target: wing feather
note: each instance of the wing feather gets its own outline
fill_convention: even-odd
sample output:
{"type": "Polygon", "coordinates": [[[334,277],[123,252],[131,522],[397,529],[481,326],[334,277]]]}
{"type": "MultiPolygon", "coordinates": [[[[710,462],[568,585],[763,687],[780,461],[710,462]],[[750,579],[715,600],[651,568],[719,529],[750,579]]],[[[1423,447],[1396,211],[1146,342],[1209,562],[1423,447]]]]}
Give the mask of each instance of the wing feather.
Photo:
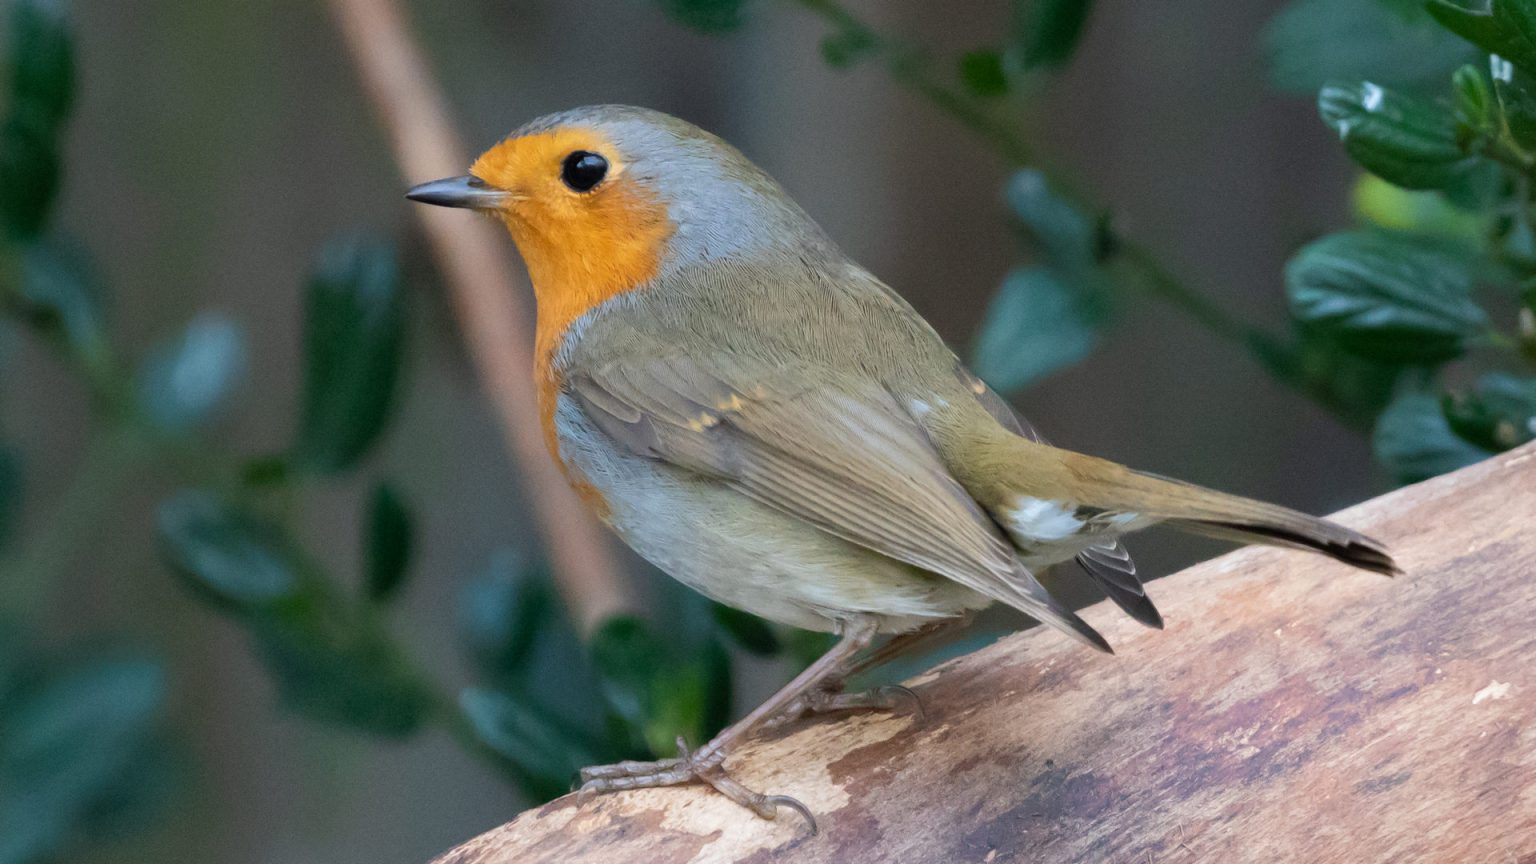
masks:
{"type": "Polygon", "coordinates": [[[1010,542],[943,465],[924,433],[885,389],[873,383],[858,390],[819,383],[816,373],[720,353],[702,359],[677,354],[645,361],[616,363],[569,377],[565,385],[595,424],[632,452],[715,478],[749,496],[837,536],[894,559],[940,575],[1018,609],[1094,647],[1109,650],[1102,637],[1073,612],[1060,605],[1020,563],[1010,542]]]}

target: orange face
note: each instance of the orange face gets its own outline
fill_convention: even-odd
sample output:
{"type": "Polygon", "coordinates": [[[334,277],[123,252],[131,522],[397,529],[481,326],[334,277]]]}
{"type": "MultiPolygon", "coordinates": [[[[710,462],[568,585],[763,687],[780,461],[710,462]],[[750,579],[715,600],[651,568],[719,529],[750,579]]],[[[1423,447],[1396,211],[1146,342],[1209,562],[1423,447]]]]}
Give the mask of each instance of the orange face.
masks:
{"type": "Polygon", "coordinates": [[[471,167],[472,175],[509,195],[495,213],[505,222],[525,262],[535,290],[538,307],[538,355],[545,361],[573,322],[588,310],[612,297],[642,285],[656,274],[673,227],[661,198],[630,175],[618,149],[597,130],[579,127],[563,127],[503,141],[485,153],[471,167]]]}

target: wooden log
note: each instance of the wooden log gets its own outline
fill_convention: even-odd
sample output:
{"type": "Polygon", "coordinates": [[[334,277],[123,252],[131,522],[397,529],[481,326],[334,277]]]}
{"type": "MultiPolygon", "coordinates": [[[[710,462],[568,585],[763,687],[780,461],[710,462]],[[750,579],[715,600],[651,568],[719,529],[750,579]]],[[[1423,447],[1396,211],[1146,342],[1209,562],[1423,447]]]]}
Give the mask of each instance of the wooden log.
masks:
{"type": "Polygon", "coordinates": [[[1319,556],[1277,549],[1242,549],[1152,584],[1169,624],[1163,633],[1142,629],[1102,603],[1085,614],[1116,645],[1117,657],[1095,655],[1043,628],[1011,636],[909,681],[926,705],[927,720],[871,715],[810,720],[752,742],[727,762],[735,777],[750,787],[797,797],[818,815],[822,833],[809,837],[796,816],[765,822],[701,786],[609,794],[578,806],[572,795],[536,808],[437,859],[439,864],[515,864],[591,862],[1206,862],[1343,861],[1536,863],[1536,450],[1536,443],[1454,474],[1398,491],[1347,510],[1337,518],[1387,542],[1408,574],[1393,580],[1349,569],[1319,556]]]}

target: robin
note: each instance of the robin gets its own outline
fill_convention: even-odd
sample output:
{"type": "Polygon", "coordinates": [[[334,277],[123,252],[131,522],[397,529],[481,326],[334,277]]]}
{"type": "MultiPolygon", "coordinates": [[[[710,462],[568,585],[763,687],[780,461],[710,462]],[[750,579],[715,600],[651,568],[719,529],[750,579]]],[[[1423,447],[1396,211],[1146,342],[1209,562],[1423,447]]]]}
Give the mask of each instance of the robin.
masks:
{"type": "Polygon", "coordinates": [[[468,175],[416,185],[407,196],[419,202],[481,211],[504,222],[526,264],[537,302],[535,371],[546,444],[579,495],[639,555],[715,601],[791,626],[837,634],[835,646],[755,710],[702,747],[672,759],[594,767],[581,772],[584,793],[702,781],[768,819],[786,805],[815,823],[799,801],[744,788],[722,768],[730,749],[751,729],[775,719],[831,710],[896,707],[907,694],[899,688],[845,693],[844,679],[1000,601],[1099,651],[1112,652],[1102,636],[1044,589],[1036,574],[1073,559],[1123,611],[1152,628],[1163,624],[1119,538],[1155,524],[1236,541],[1304,548],[1379,574],[1399,572],[1382,544],[1330,521],[1147,473],[1049,445],[961,362],[903,297],[847,257],[775,181],[722,139],[664,113],[633,107],[593,105],[530,122],[478,158],[468,175]]]}

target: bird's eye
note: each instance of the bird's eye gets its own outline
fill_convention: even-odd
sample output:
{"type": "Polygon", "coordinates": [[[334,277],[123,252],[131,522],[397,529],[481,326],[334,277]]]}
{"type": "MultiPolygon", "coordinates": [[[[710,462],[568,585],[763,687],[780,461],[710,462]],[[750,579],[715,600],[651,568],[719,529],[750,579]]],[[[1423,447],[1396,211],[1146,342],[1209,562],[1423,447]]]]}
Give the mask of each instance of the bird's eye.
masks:
{"type": "Polygon", "coordinates": [[[561,179],[571,189],[578,192],[586,192],[591,190],[602,181],[608,170],[608,161],[601,155],[593,152],[579,150],[568,154],[562,164],[561,179]]]}

